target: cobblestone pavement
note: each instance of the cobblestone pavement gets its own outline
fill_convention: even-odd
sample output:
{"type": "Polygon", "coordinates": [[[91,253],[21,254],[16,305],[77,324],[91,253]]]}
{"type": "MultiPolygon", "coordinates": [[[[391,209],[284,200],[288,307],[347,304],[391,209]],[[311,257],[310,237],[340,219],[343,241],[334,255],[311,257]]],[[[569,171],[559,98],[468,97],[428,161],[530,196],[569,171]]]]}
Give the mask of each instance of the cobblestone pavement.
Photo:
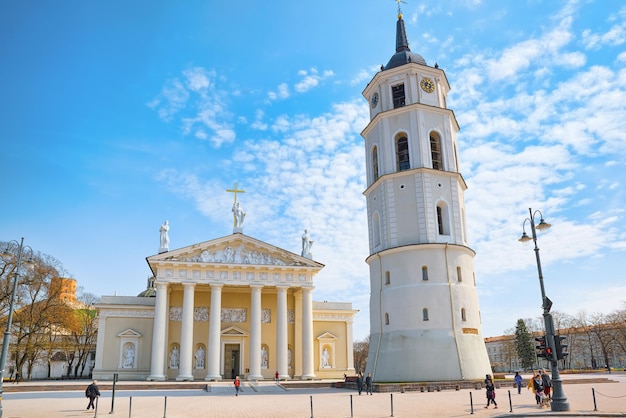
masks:
{"type": "MultiPolygon", "coordinates": [[[[211,383],[211,392],[197,389],[163,390],[118,390],[115,399],[115,410],[111,415],[111,391],[103,391],[97,415],[101,417],[170,418],[220,417],[231,418],[312,418],[358,417],[362,418],[395,417],[463,417],[472,415],[470,396],[473,402],[474,415],[486,417],[510,415],[508,387],[496,390],[499,409],[485,409],[485,390],[444,391],[428,393],[412,392],[387,394],[375,393],[369,397],[346,389],[291,389],[287,391],[273,383],[264,382],[253,388],[246,383],[241,394],[235,398],[232,382],[211,383]]],[[[603,416],[607,413],[626,417],[626,381],[621,379],[616,383],[580,384],[565,384],[564,390],[571,407],[571,414],[550,414],[548,408],[541,409],[536,406],[532,393],[524,389],[519,396],[514,389],[509,390],[515,416],[528,416],[534,414],[568,416],[603,416]],[[596,403],[598,411],[594,413],[593,387],[595,391],[596,403]]],[[[94,411],[85,411],[87,401],[82,393],[74,391],[5,393],[3,402],[4,418],[51,417],[95,417],[94,411]]]]}

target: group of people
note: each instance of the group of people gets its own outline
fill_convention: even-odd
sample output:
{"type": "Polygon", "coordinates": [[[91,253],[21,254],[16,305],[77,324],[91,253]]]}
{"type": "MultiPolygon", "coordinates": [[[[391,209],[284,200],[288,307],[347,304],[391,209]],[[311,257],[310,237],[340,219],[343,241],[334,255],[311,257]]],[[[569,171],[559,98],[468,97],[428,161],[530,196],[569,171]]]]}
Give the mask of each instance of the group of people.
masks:
{"type": "Polygon", "coordinates": [[[527,387],[530,390],[535,394],[535,398],[536,402],[539,407],[549,406],[551,400],[552,382],[549,376],[543,368],[541,371],[537,371],[533,373],[533,378],[529,380],[527,387]]]}
{"type": "MultiPolygon", "coordinates": [[[[536,402],[539,407],[548,406],[551,400],[552,382],[549,376],[543,368],[542,370],[533,372],[533,376],[529,381],[526,387],[534,393],[536,402]]],[[[484,382],[486,390],[487,404],[484,408],[488,408],[491,403],[497,408],[497,404],[495,400],[495,387],[492,379],[490,375],[486,375],[486,378],[484,382]]],[[[516,371],[514,378],[515,384],[520,395],[523,381],[522,376],[516,371]]]]}
{"type": "Polygon", "coordinates": [[[366,390],[366,394],[372,395],[372,380],[371,373],[368,373],[364,380],[362,375],[364,374],[361,373],[357,374],[357,381],[356,379],[357,388],[359,395],[362,395],[363,385],[365,385],[366,390]]]}

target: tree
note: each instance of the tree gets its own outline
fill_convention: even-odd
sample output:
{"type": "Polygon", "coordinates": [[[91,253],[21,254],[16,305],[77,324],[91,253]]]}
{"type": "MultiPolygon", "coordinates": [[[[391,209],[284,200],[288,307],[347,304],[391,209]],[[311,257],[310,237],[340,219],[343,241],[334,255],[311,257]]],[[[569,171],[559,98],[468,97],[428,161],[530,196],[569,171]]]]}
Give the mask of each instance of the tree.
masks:
{"type": "Polygon", "coordinates": [[[529,332],[523,319],[518,319],[515,330],[515,349],[520,360],[523,369],[531,369],[536,359],[534,343],[532,336],[529,332]]]}
{"type": "Polygon", "coordinates": [[[364,372],[367,364],[368,353],[369,349],[370,340],[370,336],[367,336],[364,340],[353,342],[354,354],[354,368],[357,373],[364,372]]]}

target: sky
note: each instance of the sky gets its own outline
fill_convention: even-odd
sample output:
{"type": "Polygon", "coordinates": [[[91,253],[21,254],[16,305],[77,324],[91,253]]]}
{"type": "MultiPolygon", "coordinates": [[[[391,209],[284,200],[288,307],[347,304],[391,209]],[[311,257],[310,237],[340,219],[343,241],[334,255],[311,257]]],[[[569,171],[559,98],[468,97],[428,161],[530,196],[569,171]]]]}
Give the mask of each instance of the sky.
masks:
{"type": "MultiPolygon", "coordinates": [[[[314,300],[347,301],[359,310],[354,323],[355,341],[369,334],[369,255],[365,197],[365,149],[360,133],[369,121],[368,104],[361,91],[394,53],[398,4],[394,0],[302,1],[95,1],[69,0],[58,2],[8,0],[0,3],[0,81],[0,160],[3,176],[0,210],[0,241],[24,239],[33,250],[55,257],[84,290],[98,295],[136,295],[144,289],[150,272],[145,258],[158,252],[160,224],[169,220],[170,250],[232,234],[232,194],[225,192],[236,183],[246,192],[237,196],[246,212],[244,234],[299,254],[304,228],[311,232],[313,258],[326,266],[316,277],[314,300]]],[[[565,313],[607,313],[626,306],[626,210],[626,4],[617,0],[407,0],[401,5],[411,50],[445,71],[452,89],[446,101],[461,126],[458,137],[461,172],[469,187],[465,194],[469,245],[476,251],[475,272],[480,301],[483,337],[497,336],[514,327],[517,319],[541,316],[541,295],[533,247],[518,243],[529,208],[539,211],[552,227],[538,237],[546,294],[553,302],[553,310],[565,313]]]]}

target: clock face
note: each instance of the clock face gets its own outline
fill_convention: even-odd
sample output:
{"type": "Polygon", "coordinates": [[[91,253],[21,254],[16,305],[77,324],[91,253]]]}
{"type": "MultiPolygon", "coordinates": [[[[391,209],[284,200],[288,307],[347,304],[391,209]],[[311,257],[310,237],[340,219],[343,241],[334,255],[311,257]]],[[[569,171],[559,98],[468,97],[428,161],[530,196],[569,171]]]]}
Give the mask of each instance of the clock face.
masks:
{"type": "Polygon", "coordinates": [[[435,89],[435,85],[433,81],[431,79],[424,77],[421,81],[420,85],[423,90],[428,93],[432,93],[435,89]]]}
{"type": "Polygon", "coordinates": [[[370,100],[370,101],[372,108],[376,108],[379,100],[379,95],[376,91],[372,96],[370,100]]]}

